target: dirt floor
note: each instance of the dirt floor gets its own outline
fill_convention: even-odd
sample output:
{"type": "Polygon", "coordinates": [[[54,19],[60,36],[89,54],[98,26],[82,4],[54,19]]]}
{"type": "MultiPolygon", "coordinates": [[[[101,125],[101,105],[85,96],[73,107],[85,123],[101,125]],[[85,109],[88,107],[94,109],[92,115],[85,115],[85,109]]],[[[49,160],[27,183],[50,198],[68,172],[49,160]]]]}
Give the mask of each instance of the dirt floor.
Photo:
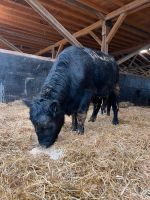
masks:
{"type": "Polygon", "coordinates": [[[150,108],[134,107],[121,108],[119,113],[120,123],[117,127],[111,124],[112,116],[98,115],[98,120],[94,123],[86,121],[85,130],[86,134],[82,136],[70,132],[71,122],[70,117],[66,117],[66,122],[60,134],[57,142],[50,148],[46,150],[41,150],[37,149],[38,144],[35,133],[28,116],[28,109],[20,102],[6,104],[0,104],[0,199],[4,200],[83,200],[146,200],[150,199],[150,108]]]}

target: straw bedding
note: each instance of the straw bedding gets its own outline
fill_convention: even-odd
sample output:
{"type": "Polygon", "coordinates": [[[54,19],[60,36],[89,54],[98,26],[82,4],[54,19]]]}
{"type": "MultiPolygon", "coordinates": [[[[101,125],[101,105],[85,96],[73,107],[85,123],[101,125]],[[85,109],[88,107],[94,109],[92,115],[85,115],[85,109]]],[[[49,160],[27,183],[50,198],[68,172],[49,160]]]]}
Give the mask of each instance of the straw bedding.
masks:
{"type": "Polygon", "coordinates": [[[95,123],[87,122],[85,126],[86,132],[85,136],[78,136],[70,131],[71,121],[69,117],[66,117],[66,122],[61,132],[57,141],[48,151],[58,150],[62,152],[61,156],[56,159],[52,159],[48,153],[44,153],[33,154],[33,150],[38,144],[34,130],[28,118],[28,109],[20,102],[6,104],[0,104],[0,193],[1,200],[78,200],[94,200],[98,199],[109,200],[146,200],[150,199],[150,108],[132,107],[120,108],[120,126],[115,126],[111,125],[111,117],[104,115],[98,115],[98,119],[95,123]]]}

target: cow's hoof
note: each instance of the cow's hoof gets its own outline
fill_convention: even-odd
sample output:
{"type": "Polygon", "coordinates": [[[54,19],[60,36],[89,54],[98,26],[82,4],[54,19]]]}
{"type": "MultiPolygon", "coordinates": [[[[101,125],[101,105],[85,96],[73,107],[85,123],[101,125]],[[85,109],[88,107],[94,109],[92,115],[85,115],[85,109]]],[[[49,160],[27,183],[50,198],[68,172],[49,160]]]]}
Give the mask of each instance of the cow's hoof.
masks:
{"type": "Polygon", "coordinates": [[[84,135],[84,127],[78,127],[78,129],[77,133],[80,135],[84,135]]]}
{"type": "Polygon", "coordinates": [[[78,131],[78,135],[84,135],[84,132],[82,132],[78,131]]]}
{"type": "Polygon", "coordinates": [[[76,127],[72,127],[71,130],[71,131],[76,132],[77,130],[77,128],[76,127]]]}
{"type": "Polygon", "coordinates": [[[95,122],[97,120],[94,118],[90,118],[88,122],[95,122]]]}
{"type": "Polygon", "coordinates": [[[119,120],[113,120],[112,124],[115,125],[119,124],[119,120]]]}

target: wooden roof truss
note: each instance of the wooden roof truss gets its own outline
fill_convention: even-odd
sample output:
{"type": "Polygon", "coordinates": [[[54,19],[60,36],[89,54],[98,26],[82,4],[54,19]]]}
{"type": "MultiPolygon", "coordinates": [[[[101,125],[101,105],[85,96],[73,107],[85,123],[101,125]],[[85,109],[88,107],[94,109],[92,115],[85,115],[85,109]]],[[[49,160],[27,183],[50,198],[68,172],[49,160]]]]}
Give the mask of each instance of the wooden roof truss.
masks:
{"type": "MultiPolygon", "coordinates": [[[[150,54],[148,49],[146,54],[136,54],[142,46],[143,49],[143,42],[147,39],[146,46],[149,39],[149,33],[140,29],[135,26],[128,19],[126,23],[126,19],[129,15],[133,15],[136,12],[140,12],[140,10],[150,7],[150,0],[128,0],[127,5],[121,0],[113,0],[111,5],[118,8],[116,9],[110,9],[100,6],[101,2],[100,0],[96,5],[96,1],[84,0],[68,0],[57,1],[51,0],[54,4],[50,3],[46,0],[1,0],[0,7],[1,16],[0,17],[0,42],[4,45],[16,51],[28,51],[28,45],[33,49],[41,49],[33,54],[42,55],[48,53],[54,60],[66,45],[72,44],[79,47],[86,46],[97,48],[106,53],[110,53],[116,57],[120,66],[121,70],[126,70],[134,71],[133,67],[139,69],[135,71],[143,71],[148,69],[150,59],[149,58],[150,54]],[[59,5],[68,7],[67,13],[59,11],[59,5]],[[35,20],[30,23],[27,13],[35,20]],[[77,26],[81,26],[85,23],[83,28],[74,31],[77,26]],[[6,12],[7,10],[11,11],[15,16],[13,19],[10,12],[6,12]],[[90,21],[97,21],[85,27],[86,23],[90,24],[90,21]],[[31,6],[36,13],[32,16],[31,6]],[[80,17],[76,13],[77,9],[79,11],[80,17]],[[56,18],[51,12],[51,11],[56,13],[56,18]],[[70,19],[66,17],[67,14],[71,16],[70,19]],[[14,20],[13,29],[11,25],[14,20]],[[76,20],[81,20],[81,24],[76,20]],[[133,46],[129,44],[133,41],[133,46]],[[134,44],[138,44],[139,49],[134,44]],[[120,49],[121,45],[125,47],[120,49]],[[64,17],[60,17],[59,13],[64,17]],[[22,43],[19,47],[18,43],[22,43]],[[116,35],[119,29],[119,34],[116,35]],[[43,39],[43,32],[45,36],[43,39]],[[99,20],[93,20],[97,18],[99,20]],[[57,30],[58,34],[55,34],[57,30]],[[118,52],[115,50],[118,49],[118,52]],[[24,30],[28,29],[28,31],[24,30]]],[[[107,7],[108,7],[107,3],[103,3],[107,7]]]]}

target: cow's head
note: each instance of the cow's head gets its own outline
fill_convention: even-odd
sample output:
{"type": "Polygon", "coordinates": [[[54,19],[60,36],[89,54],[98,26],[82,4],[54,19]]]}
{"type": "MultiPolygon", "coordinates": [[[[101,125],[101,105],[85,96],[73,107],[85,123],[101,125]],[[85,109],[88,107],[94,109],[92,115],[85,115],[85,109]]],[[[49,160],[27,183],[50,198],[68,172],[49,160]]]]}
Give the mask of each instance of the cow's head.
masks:
{"type": "Polygon", "coordinates": [[[64,114],[60,109],[60,107],[58,101],[39,98],[40,99],[35,99],[30,106],[30,119],[32,122],[34,126],[38,139],[39,142],[41,146],[49,147],[51,145],[55,142],[62,127],[64,123],[64,114]]]}

